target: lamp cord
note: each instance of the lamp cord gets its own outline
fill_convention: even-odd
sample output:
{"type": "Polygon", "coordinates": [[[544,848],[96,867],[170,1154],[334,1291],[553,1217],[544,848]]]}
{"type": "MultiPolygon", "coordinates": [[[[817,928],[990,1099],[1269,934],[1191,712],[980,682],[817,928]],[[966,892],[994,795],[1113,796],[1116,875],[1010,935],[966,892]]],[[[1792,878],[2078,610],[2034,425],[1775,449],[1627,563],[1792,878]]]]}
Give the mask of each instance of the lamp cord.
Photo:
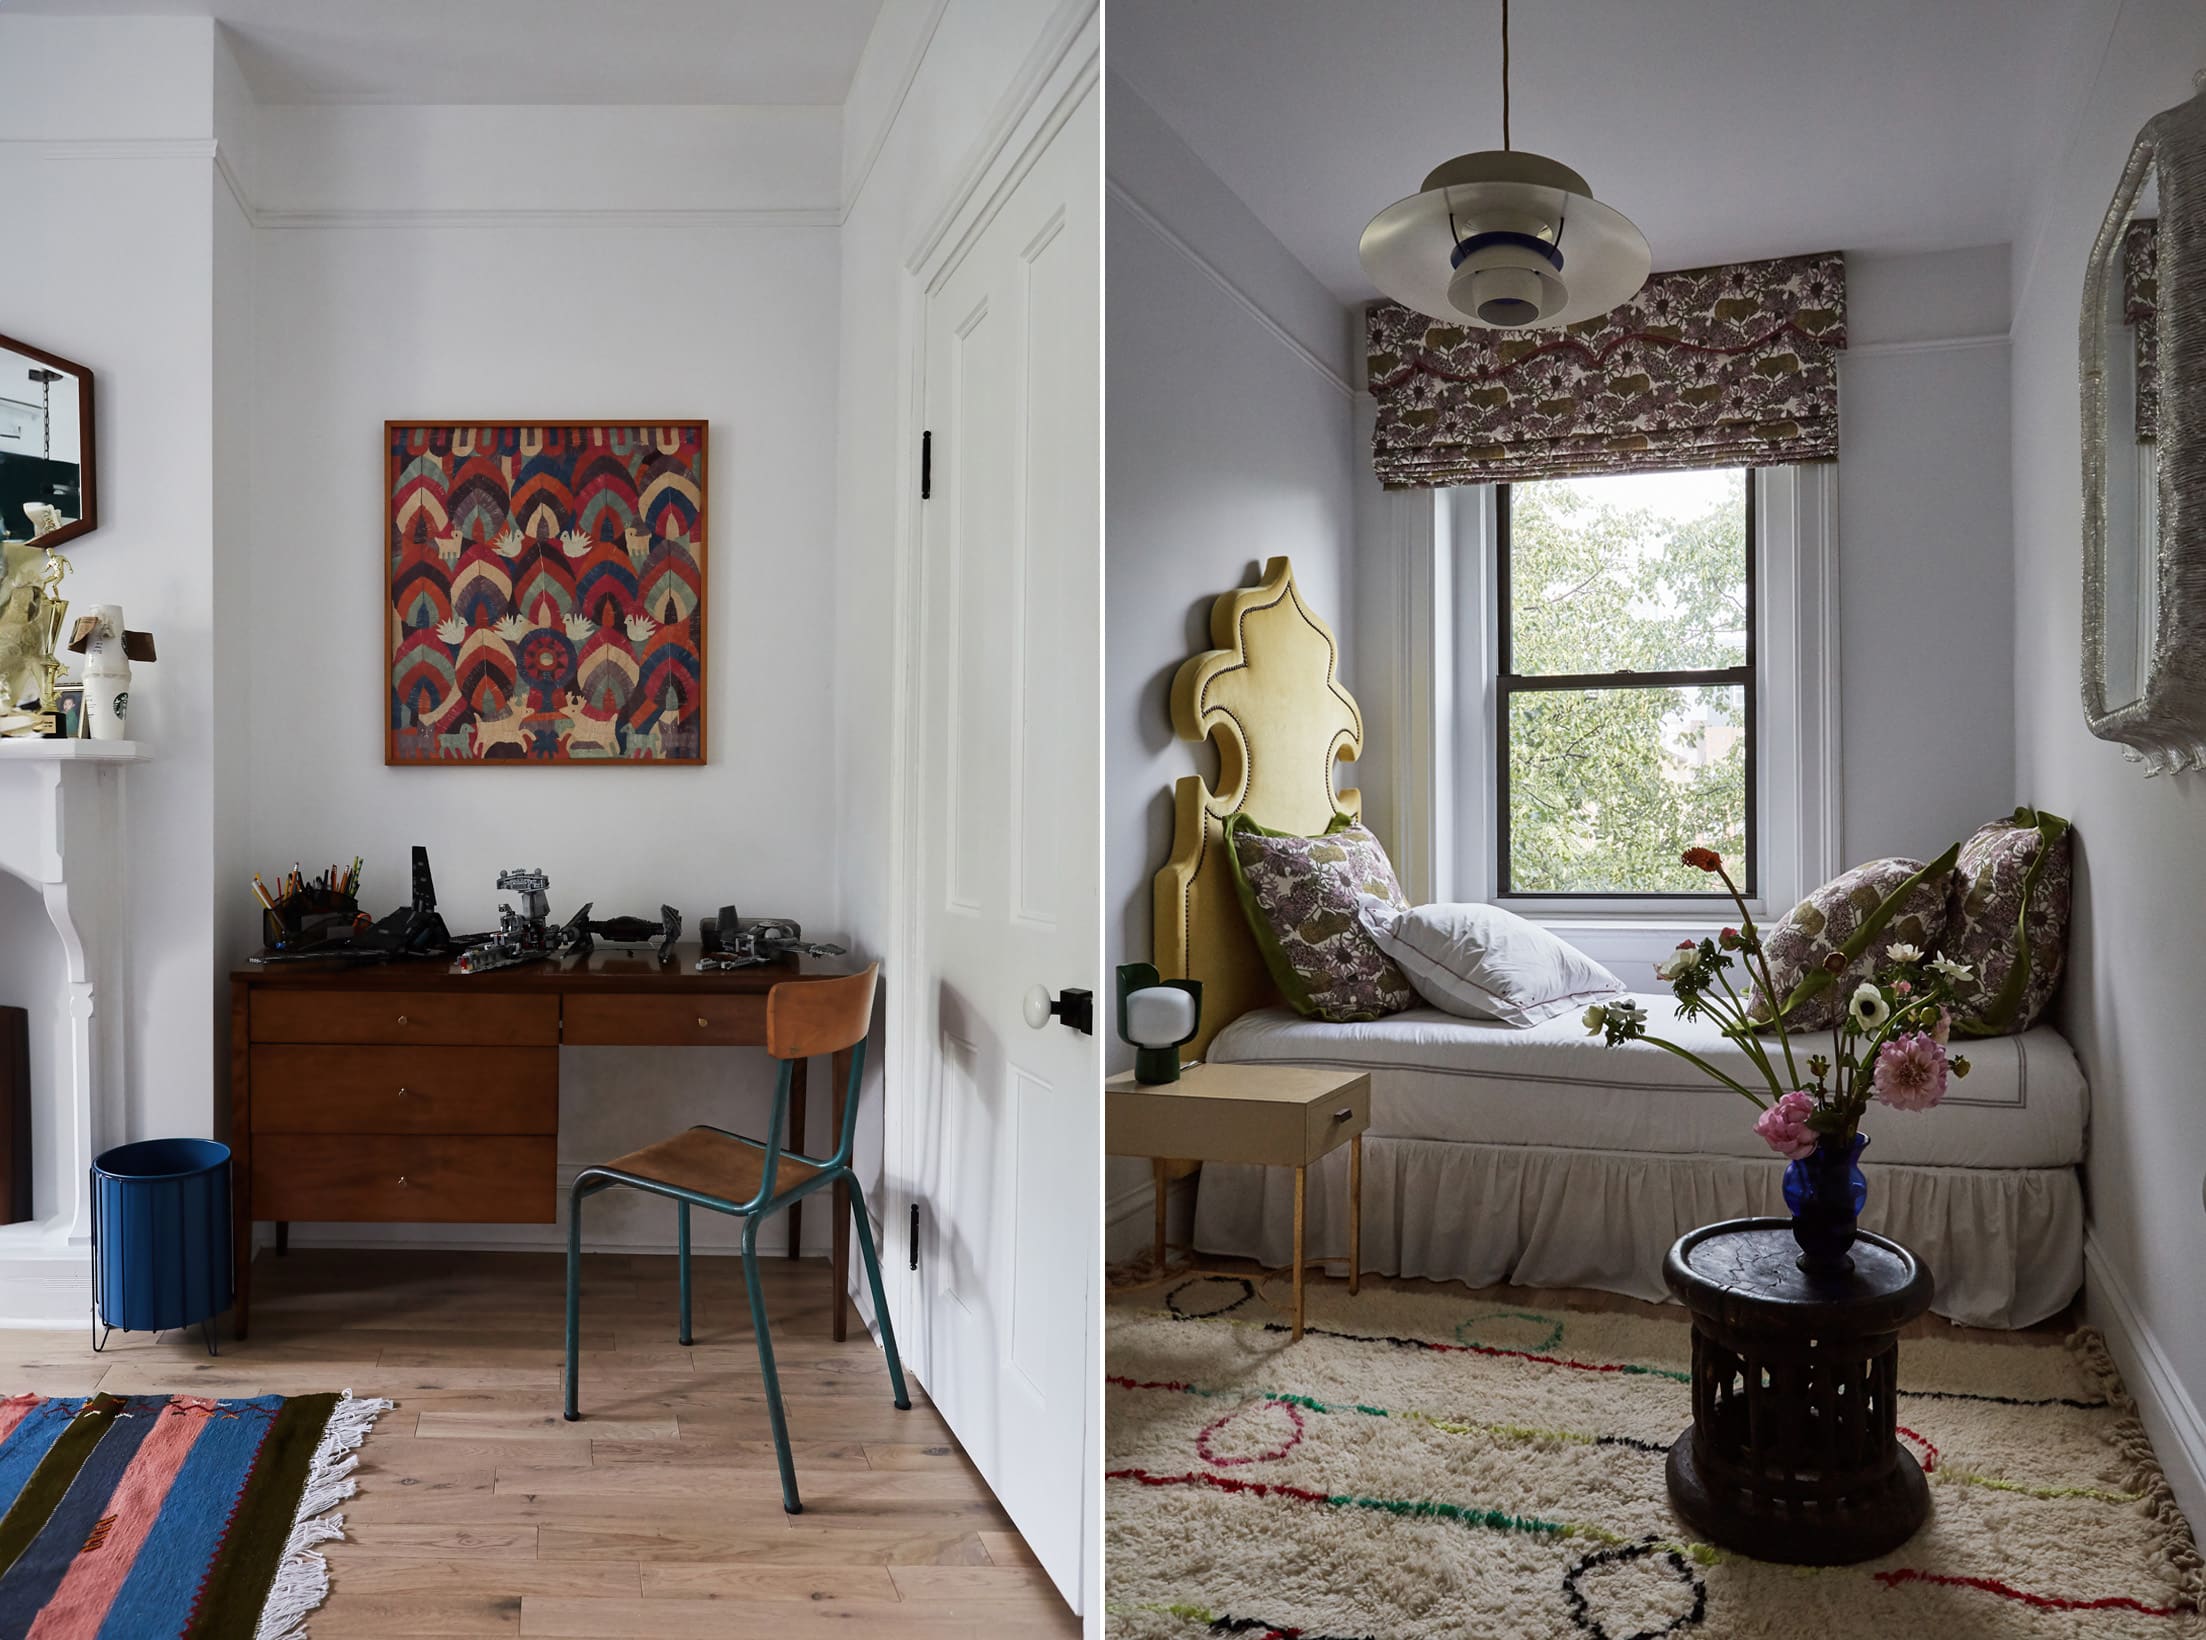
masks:
{"type": "Polygon", "coordinates": [[[1501,0],[1503,101],[1502,118],[1504,151],[1511,150],[1510,118],[1511,112],[1510,89],[1510,73],[1509,0],[1501,0]]]}

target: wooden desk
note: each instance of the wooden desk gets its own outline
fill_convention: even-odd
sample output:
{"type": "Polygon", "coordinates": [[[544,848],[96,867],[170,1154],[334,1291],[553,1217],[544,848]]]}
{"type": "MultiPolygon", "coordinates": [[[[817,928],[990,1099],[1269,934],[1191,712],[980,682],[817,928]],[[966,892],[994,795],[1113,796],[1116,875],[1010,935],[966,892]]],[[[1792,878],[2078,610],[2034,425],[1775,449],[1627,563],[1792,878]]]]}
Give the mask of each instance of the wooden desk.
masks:
{"type": "Polygon", "coordinates": [[[1106,1082],[1106,1152],[1152,1158],[1156,1200],[1156,1260],[1160,1275],[1165,1267],[1165,1189],[1171,1160],[1259,1163],[1294,1168],[1293,1339],[1304,1333],[1305,1199],[1307,1167],[1344,1143],[1350,1144],[1350,1293],[1358,1291],[1360,1271],[1361,1138],[1369,1123],[1369,1079],[1365,1073],[1272,1064],[1205,1064],[1187,1067],[1176,1082],[1148,1085],[1125,1073],[1106,1082]]]}
{"type": "MultiPolygon", "coordinates": [[[[698,971],[698,948],[682,946],[664,967],[648,953],[599,950],[584,958],[461,976],[439,960],[382,964],[286,963],[241,968],[231,975],[232,1182],[237,1299],[233,1318],[240,1339],[249,1325],[253,1223],[273,1219],[283,1251],[290,1221],[553,1223],[558,1217],[558,1048],[563,1045],[763,1047],[766,992],[777,984],[847,974],[848,965],[805,959],[733,971],[698,971]]],[[[850,1206],[846,1189],[834,1188],[833,1337],[846,1338],[850,1206]]],[[[804,1149],[807,1065],[794,1063],[786,1148],[804,1149]]],[[[840,1140],[850,1057],[832,1056],[832,1134],[840,1140]]],[[[787,1208],[790,1257],[799,1255],[801,1203],[787,1208]]]]}

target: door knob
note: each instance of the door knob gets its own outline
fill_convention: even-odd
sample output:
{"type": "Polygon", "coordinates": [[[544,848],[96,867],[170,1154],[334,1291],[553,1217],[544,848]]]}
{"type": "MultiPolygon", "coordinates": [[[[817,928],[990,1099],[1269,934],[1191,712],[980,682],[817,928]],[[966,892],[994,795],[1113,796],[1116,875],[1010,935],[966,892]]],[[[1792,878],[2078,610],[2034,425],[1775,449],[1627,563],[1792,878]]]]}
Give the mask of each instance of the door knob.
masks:
{"type": "Polygon", "coordinates": [[[1084,1034],[1093,1034],[1093,995],[1088,989],[1068,988],[1053,999],[1045,986],[1035,985],[1024,994],[1022,1009],[1027,1025],[1037,1030],[1045,1028],[1054,1016],[1068,1027],[1084,1034]]]}

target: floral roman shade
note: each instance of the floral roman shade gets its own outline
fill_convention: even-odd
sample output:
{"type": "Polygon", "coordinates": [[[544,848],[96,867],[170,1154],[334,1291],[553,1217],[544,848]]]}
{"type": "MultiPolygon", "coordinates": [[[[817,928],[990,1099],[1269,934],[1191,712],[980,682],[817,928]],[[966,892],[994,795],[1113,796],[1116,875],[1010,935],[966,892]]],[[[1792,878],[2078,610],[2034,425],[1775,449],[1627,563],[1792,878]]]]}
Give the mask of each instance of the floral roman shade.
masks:
{"type": "Polygon", "coordinates": [[[1655,274],[1635,297],[1605,315],[1558,330],[1495,331],[1428,317],[1388,301],[1368,309],[1369,383],[1377,405],[1373,468],[1388,487],[1430,487],[1606,473],[1830,460],[1839,453],[1837,352],[1845,346],[1844,257],[1831,253],[1655,274]]]}
{"type": "Polygon", "coordinates": [[[2122,272],[2123,319],[2133,328],[2135,359],[2135,429],[2138,442],[2155,442],[2158,400],[2157,353],[2157,220],[2131,222],[2125,236],[2122,272]]]}

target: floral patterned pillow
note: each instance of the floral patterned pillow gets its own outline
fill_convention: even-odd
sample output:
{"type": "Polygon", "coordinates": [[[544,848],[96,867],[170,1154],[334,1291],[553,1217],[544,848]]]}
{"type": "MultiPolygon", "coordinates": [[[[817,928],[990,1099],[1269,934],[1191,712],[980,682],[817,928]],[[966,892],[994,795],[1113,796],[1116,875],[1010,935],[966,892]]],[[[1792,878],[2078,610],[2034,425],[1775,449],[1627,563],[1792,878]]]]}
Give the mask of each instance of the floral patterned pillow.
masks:
{"type": "Polygon", "coordinates": [[[1971,1037],[2010,1034],[2027,1029],[2045,1009],[2058,986],[2065,959],[2072,886],[2072,846],[2069,821],[2024,806],[2010,818],[1988,822],[1962,843],[1950,883],[1942,955],[1974,968],[1976,991],[1964,994],[1954,1018],[1954,1029],[1971,1037]]]}
{"type": "Polygon", "coordinates": [[[1400,967],[1382,952],[1358,919],[1358,895],[1366,893],[1399,909],[1409,909],[1382,844],[1363,824],[1341,815],[1323,836],[1307,837],[1270,831],[1237,814],[1226,825],[1228,851],[1244,911],[1276,984],[1298,1012],[1331,1022],[1361,1022],[1401,1011],[1415,1004],[1415,994],[1400,967]]]}
{"type": "MultiPolygon", "coordinates": [[[[1882,964],[1887,947],[1904,941],[1924,951],[1933,950],[1945,925],[1948,880],[1957,856],[1957,846],[1929,865],[1906,858],[1885,858],[1852,868],[1809,894],[1763,937],[1771,979],[1779,995],[1785,1029],[1790,1033],[1831,1029],[1838,1023],[1847,995],[1882,964]],[[1842,959],[1833,972],[1832,955],[1842,959]]],[[[1771,1002],[1757,979],[1749,1003],[1750,1018],[1771,1021],[1771,1002]]]]}

